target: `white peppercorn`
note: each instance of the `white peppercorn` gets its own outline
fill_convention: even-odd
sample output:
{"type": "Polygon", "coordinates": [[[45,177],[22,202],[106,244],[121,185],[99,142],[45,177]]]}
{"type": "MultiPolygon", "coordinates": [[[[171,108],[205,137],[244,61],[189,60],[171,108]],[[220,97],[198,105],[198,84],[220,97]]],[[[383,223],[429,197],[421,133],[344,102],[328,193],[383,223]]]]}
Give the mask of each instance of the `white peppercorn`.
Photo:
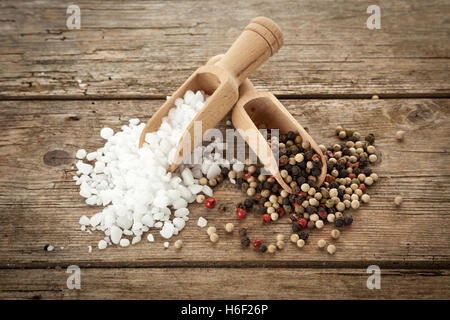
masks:
{"type": "Polygon", "coordinates": [[[208,226],[207,233],[207,234],[211,236],[213,234],[217,232],[215,231],[217,231],[215,227],[211,226],[209,228],[208,226]]]}
{"type": "Polygon", "coordinates": [[[317,243],[318,247],[321,249],[323,249],[326,245],[327,244],[326,240],[322,239],[320,239],[317,243]]]}
{"type": "Polygon", "coordinates": [[[357,200],[353,200],[351,203],[351,207],[354,209],[358,209],[360,205],[360,202],[357,200]]]}
{"type": "Polygon", "coordinates": [[[375,146],[371,145],[369,145],[366,149],[368,154],[374,154],[376,150],[375,146]]]}
{"type": "Polygon", "coordinates": [[[225,228],[226,232],[230,233],[234,230],[234,226],[233,223],[227,223],[225,226],[225,228]]]}
{"type": "Polygon", "coordinates": [[[336,204],[336,209],[341,212],[345,210],[345,204],[342,202],[338,202],[340,203],[336,204]]]}
{"type": "Polygon", "coordinates": [[[336,217],[335,214],[331,214],[333,213],[327,215],[327,221],[331,223],[333,223],[336,217]]]}
{"type": "Polygon", "coordinates": [[[377,157],[375,154],[371,154],[369,157],[369,161],[372,163],[376,162],[378,158],[377,157]]]}
{"type": "Polygon", "coordinates": [[[394,200],[394,202],[396,206],[400,206],[402,204],[403,200],[401,196],[396,196],[394,200]]]}
{"type": "Polygon", "coordinates": [[[363,194],[361,197],[361,199],[363,203],[368,203],[370,200],[370,196],[367,194],[363,194]]]}
{"type": "Polygon", "coordinates": [[[203,203],[205,200],[205,196],[202,194],[198,195],[197,194],[196,201],[198,203],[203,203]]]}
{"type": "Polygon", "coordinates": [[[219,240],[219,236],[215,233],[212,233],[210,236],[210,240],[214,243],[215,243],[219,240]]]}
{"type": "Polygon", "coordinates": [[[276,252],[276,248],[277,248],[275,245],[271,244],[267,247],[267,251],[270,253],[272,253],[276,252]]]}
{"type": "Polygon", "coordinates": [[[337,229],[333,229],[331,232],[331,237],[334,239],[338,239],[340,235],[340,231],[337,229]]]}
{"type": "Polygon", "coordinates": [[[328,244],[327,251],[328,253],[332,255],[336,252],[336,246],[332,244],[330,244],[329,246],[328,244]]]}
{"type": "Polygon", "coordinates": [[[276,240],[279,241],[284,241],[285,237],[283,234],[277,234],[276,236],[276,240]]]}
{"type": "Polygon", "coordinates": [[[296,243],[299,239],[299,235],[295,233],[291,234],[290,238],[291,242],[296,243]]]}
{"type": "Polygon", "coordinates": [[[279,216],[278,213],[275,212],[271,214],[271,220],[274,221],[278,220],[279,216]]]}
{"type": "Polygon", "coordinates": [[[396,135],[396,139],[399,141],[403,141],[404,140],[405,132],[406,131],[399,130],[401,131],[397,131],[396,135]]]}
{"type": "Polygon", "coordinates": [[[296,243],[299,248],[303,248],[305,245],[305,241],[303,239],[299,239],[296,243]]]}
{"type": "Polygon", "coordinates": [[[365,184],[369,186],[373,184],[374,183],[373,178],[369,176],[368,178],[367,176],[364,182],[365,184]]]}
{"type": "Polygon", "coordinates": [[[277,241],[276,245],[278,249],[282,250],[283,249],[285,245],[284,241],[277,241]]]}
{"type": "Polygon", "coordinates": [[[317,229],[322,229],[324,226],[324,224],[322,220],[319,220],[315,222],[315,225],[317,229]]]}
{"type": "Polygon", "coordinates": [[[303,154],[299,153],[297,154],[296,154],[294,158],[296,162],[300,162],[299,163],[303,161],[304,159],[304,158],[303,154]]]}
{"type": "Polygon", "coordinates": [[[176,241],[175,240],[174,246],[176,249],[180,249],[183,245],[183,241],[180,239],[176,241]]]}
{"type": "Polygon", "coordinates": [[[304,192],[308,192],[310,188],[309,184],[305,183],[301,185],[301,190],[304,192]]]}

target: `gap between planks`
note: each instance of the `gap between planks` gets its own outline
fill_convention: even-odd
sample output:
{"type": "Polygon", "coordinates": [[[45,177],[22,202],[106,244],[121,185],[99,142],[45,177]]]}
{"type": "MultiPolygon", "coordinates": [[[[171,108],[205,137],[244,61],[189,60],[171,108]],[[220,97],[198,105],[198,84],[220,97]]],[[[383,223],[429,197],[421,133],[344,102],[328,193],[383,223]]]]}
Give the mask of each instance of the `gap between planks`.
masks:
{"type": "MultiPolygon", "coordinates": [[[[391,94],[379,94],[375,93],[371,94],[311,94],[300,95],[280,94],[274,95],[281,100],[349,100],[372,99],[372,95],[378,95],[380,99],[406,99],[450,99],[450,92],[439,94],[433,93],[429,94],[425,93],[391,94]]],[[[133,100],[166,100],[166,95],[90,95],[85,96],[79,95],[71,95],[67,96],[55,95],[56,96],[46,95],[43,96],[37,95],[35,96],[0,96],[0,101],[83,101],[88,100],[97,101],[120,100],[120,101],[133,100]]],[[[257,90],[264,92],[268,90],[257,90]]]]}

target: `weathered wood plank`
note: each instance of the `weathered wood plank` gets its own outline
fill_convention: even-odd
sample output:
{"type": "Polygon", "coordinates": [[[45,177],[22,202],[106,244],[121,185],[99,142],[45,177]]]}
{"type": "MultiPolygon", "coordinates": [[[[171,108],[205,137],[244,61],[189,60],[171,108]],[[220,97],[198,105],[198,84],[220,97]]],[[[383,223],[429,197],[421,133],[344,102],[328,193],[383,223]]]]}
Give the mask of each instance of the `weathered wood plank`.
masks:
{"type": "Polygon", "coordinates": [[[66,26],[66,3],[45,0],[37,1],[9,1],[0,2],[1,17],[0,22],[0,97],[18,98],[22,97],[163,97],[170,94],[198,67],[212,56],[224,52],[253,16],[264,15],[273,18],[281,27],[285,36],[285,46],[251,77],[257,87],[267,89],[279,95],[326,96],[340,95],[361,97],[376,94],[387,96],[446,96],[450,95],[449,32],[448,15],[450,4],[443,0],[421,1],[378,1],[381,11],[381,30],[369,30],[366,25],[368,3],[356,1],[207,1],[147,1],[132,2],[110,1],[106,3],[77,0],[81,10],[81,30],[68,30],[66,26]]]}
{"type": "Polygon", "coordinates": [[[367,279],[370,275],[366,273],[366,269],[310,269],[284,268],[149,268],[109,268],[104,269],[81,268],[81,290],[68,290],[66,283],[68,275],[65,269],[50,269],[0,270],[0,299],[208,299],[325,299],[450,299],[450,275],[448,270],[403,270],[381,269],[381,289],[368,290],[366,285],[367,279]]]}
{"type": "MultiPolygon", "coordinates": [[[[218,202],[230,206],[228,212],[208,211],[199,205],[191,205],[191,220],[180,236],[186,244],[180,252],[171,247],[163,251],[162,238],[155,232],[157,243],[143,242],[129,248],[109,248],[105,251],[88,254],[87,245],[95,245],[102,236],[100,232],[90,235],[78,230],[78,220],[81,215],[97,212],[99,208],[85,206],[72,179],[74,156],[77,149],[95,150],[104,144],[98,134],[103,125],[117,129],[130,118],[138,117],[146,121],[163,101],[0,101],[0,126],[2,130],[0,141],[0,256],[0,267],[40,267],[72,264],[98,266],[238,266],[250,265],[287,266],[358,266],[374,263],[384,266],[433,267],[448,266],[450,261],[450,197],[447,191],[450,187],[449,128],[450,100],[407,99],[403,100],[283,100],[290,112],[304,125],[308,127],[315,140],[328,144],[334,142],[333,129],[337,124],[350,125],[364,134],[372,132],[377,136],[376,144],[381,156],[381,163],[375,168],[382,180],[370,189],[371,203],[354,212],[355,223],[345,230],[337,243],[338,251],[333,257],[319,250],[312,244],[301,250],[289,243],[284,250],[273,255],[240,249],[238,234],[226,235],[222,226],[231,220],[239,226],[249,226],[251,238],[259,236],[271,243],[278,232],[289,233],[290,226],[285,219],[263,227],[258,217],[252,216],[240,222],[235,218],[233,205],[244,196],[230,184],[224,184],[215,191],[218,202]],[[216,245],[209,242],[205,231],[195,226],[198,216],[205,216],[211,225],[217,225],[221,239],[216,245]],[[43,164],[44,155],[53,150],[65,150],[68,154],[67,163],[56,167],[43,164]],[[400,143],[392,137],[399,128],[407,131],[406,142],[400,143]],[[400,193],[405,201],[401,208],[396,208],[391,200],[400,193]],[[57,248],[52,252],[43,251],[46,244],[52,244],[57,248]]],[[[313,231],[310,238],[313,244],[322,237],[329,239],[327,226],[323,232],[313,231]]]]}

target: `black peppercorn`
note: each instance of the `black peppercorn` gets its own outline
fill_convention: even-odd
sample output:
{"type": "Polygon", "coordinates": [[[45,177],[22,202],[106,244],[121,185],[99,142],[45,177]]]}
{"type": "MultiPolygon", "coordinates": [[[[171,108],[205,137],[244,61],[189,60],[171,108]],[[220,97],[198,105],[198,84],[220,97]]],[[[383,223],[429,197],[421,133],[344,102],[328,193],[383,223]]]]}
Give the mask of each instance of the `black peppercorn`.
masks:
{"type": "Polygon", "coordinates": [[[316,213],[317,213],[317,208],[312,206],[308,206],[306,209],[306,212],[310,214],[310,215],[316,213]]]}
{"type": "Polygon", "coordinates": [[[343,178],[347,177],[348,173],[347,170],[343,169],[339,172],[339,177],[343,178]]]}
{"type": "Polygon", "coordinates": [[[342,227],[344,224],[344,220],[339,218],[340,219],[335,219],[334,224],[336,227],[342,227]]]}
{"type": "Polygon", "coordinates": [[[311,175],[316,177],[320,175],[321,174],[321,170],[317,168],[313,168],[311,171],[311,175]]]}
{"type": "Polygon", "coordinates": [[[267,207],[263,206],[261,207],[259,207],[258,211],[260,214],[264,214],[267,213],[267,207]]]}
{"type": "Polygon", "coordinates": [[[292,166],[292,167],[291,171],[293,176],[298,176],[300,174],[301,170],[298,166],[292,166]]]}
{"type": "Polygon", "coordinates": [[[241,228],[239,231],[239,235],[243,237],[245,237],[247,234],[247,229],[245,228],[241,228]]]}
{"type": "Polygon", "coordinates": [[[310,234],[304,231],[300,231],[299,233],[298,231],[299,238],[305,241],[308,239],[309,235],[310,234]]]}
{"type": "Polygon", "coordinates": [[[244,204],[245,208],[249,209],[253,206],[254,202],[252,199],[246,199],[244,202],[244,204]]]}
{"type": "Polygon", "coordinates": [[[305,159],[309,161],[312,160],[313,152],[311,150],[307,150],[304,155],[305,159]]]}
{"type": "Polygon", "coordinates": [[[364,169],[363,172],[366,176],[370,176],[372,173],[372,169],[368,167],[364,169]]]}
{"type": "Polygon", "coordinates": [[[250,244],[250,240],[246,235],[245,237],[241,239],[241,243],[242,247],[248,247],[250,244]]]}
{"type": "Polygon", "coordinates": [[[331,190],[333,188],[338,189],[339,185],[338,183],[333,181],[334,182],[331,182],[329,186],[331,190]]]}
{"type": "Polygon", "coordinates": [[[271,183],[267,181],[266,180],[263,184],[264,189],[266,189],[270,190],[272,187],[272,183],[271,183]]]}
{"type": "Polygon", "coordinates": [[[301,229],[301,228],[297,223],[297,221],[294,221],[292,227],[292,231],[295,233],[299,232],[301,229]]]}
{"type": "Polygon", "coordinates": [[[344,197],[345,191],[341,189],[338,189],[338,197],[341,199],[344,197]]]}
{"type": "Polygon", "coordinates": [[[293,194],[297,194],[301,192],[301,190],[299,186],[298,185],[292,188],[292,192],[293,194]]]}
{"type": "Polygon", "coordinates": [[[267,250],[267,246],[263,244],[262,243],[259,247],[259,250],[262,252],[266,252],[267,250]]]}
{"type": "Polygon", "coordinates": [[[344,221],[345,225],[349,225],[352,224],[353,220],[352,216],[348,215],[344,217],[344,221]]]}
{"type": "Polygon", "coordinates": [[[225,177],[227,177],[229,172],[229,169],[225,168],[227,167],[222,167],[221,170],[221,174],[225,177]]]}
{"type": "Polygon", "coordinates": [[[290,203],[289,198],[283,198],[283,205],[289,205],[290,203]]]}
{"type": "Polygon", "coordinates": [[[371,133],[365,137],[365,139],[368,143],[369,141],[369,144],[374,144],[375,140],[375,138],[374,134],[371,133]]]}

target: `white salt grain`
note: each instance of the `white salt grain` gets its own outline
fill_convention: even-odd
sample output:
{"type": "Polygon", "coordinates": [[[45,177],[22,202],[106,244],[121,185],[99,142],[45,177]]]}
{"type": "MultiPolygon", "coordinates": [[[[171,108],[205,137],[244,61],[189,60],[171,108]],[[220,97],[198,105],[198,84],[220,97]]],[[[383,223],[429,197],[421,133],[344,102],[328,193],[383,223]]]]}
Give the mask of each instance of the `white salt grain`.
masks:
{"type": "Polygon", "coordinates": [[[114,133],[114,131],[110,128],[106,127],[101,130],[100,135],[102,138],[107,140],[108,139],[112,137],[114,133]]]}
{"type": "Polygon", "coordinates": [[[119,244],[120,240],[122,236],[122,229],[116,226],[112,226],[111,231],[111,239],[114,244],[119,244]]]}
{"type": "Polygon", "coordinates": [[[128,247],[130,245],[130,241],[128,239],[124,238],[120,240],[120,246],[123,247],[128,247]]]}
{"type": "Polygon", "coordinates": [[[50,245],[48,245],[46,250],[49,251],[49,252],[54,250],[54,246],[50,245]]]}
{"type": "Polygon", "coordinates": [[[212,164],[209,168],[207,173],[207,177],[208,179],[212,179],[216,177],[217,175],[221,173],[221,171],[220,167],[216,164],[212,164]]]}
{"type": "Polygon", "coordinates": [[[87,154],[85,149],[81,149],[77,151],[76,154],[76,158],[82,160],[80,159],[84,159],[86,157],[86,153],[87,154]]]}
{"type": "Polygon", "coordinates": [[[92,253],[92,246],[89,245],[88,248],[88,252],[91,253],[92,253]]]}
{"type": "Polygon", "coordinates": [[[90,223],[90,219],[86,216],[84,215],[80,218],[79,223],[82,225],[89,225],[90,223]]]}
{"type": "Polygon", "coordinates": [[[104,240],[100,240],[98,243],[98,249],[102,250],[106,248],[107,246],[107,242],[104,240]]]}
{"type": "Polygon", "coordinates": [[[164,242],[164,244],[163,244],[166,249],[169,247],[169,242],[164,242]]]}
{"type": "Polygon", "coordinates": [[[154,238],[152,234],[148,234],[147,236],[147,240],[150,242],[154,242],[154,238]]]}
{"type": "Polygon", "coordinates": [[[207,226],[207,222],[208,223],[206,219],[202,217],[201,216],[198,220],[197,225],[198,226],[202,228],[207,226]]]}
{"type": "Polygon", "coordinates": [[[233,171],[235,171],[237,173],[242,172],[244,169],[244,164],[240,162],[237,162],[233,164],[233,171]]]}
{"type": "Polygon", "coordinates": [[[203,185],[203,190],[202,190],[204,194],[210,197],[214,196],[213,195],[213,191],[209,186],[205,185],[204,187],[203,185]]]}
{"type": "Polygon", "coordinates": [[[92,153],[88,153],[86,156],[86,158],[88,161],[92,161],[96,159],[97,157],[97,152],[90,152],[92,153]]]}

